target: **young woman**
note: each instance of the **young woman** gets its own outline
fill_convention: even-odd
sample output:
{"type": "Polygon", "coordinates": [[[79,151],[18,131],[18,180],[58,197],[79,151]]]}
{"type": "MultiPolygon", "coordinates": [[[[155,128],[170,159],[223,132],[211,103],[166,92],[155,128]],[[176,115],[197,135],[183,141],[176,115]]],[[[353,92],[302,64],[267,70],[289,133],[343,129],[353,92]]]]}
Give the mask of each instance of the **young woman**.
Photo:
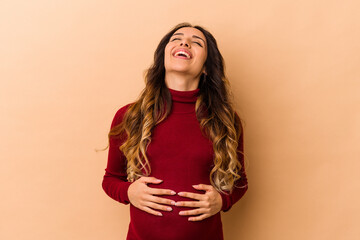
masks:
{"type": "Polygon", "coordinates": [[[180,23],[162,38],[155,52],[153,65],[148,69],[145,80],[146,85],[138,100],[121,107],[116,113],[112,122],[109,134],[109,155],[102,186],[107,195],[121,203],[130,205],[130,222],[126,239],[137,240],[202,240],[223,240],[223,233],[220,211],[227,212],[244,194],[248,188],[244,165],[243,148],[243,134],[241,122],[230,101],[229,83],[224,74],[224,62],[214,37],[201,26],[193,26],[188,23],[180,23]]]}

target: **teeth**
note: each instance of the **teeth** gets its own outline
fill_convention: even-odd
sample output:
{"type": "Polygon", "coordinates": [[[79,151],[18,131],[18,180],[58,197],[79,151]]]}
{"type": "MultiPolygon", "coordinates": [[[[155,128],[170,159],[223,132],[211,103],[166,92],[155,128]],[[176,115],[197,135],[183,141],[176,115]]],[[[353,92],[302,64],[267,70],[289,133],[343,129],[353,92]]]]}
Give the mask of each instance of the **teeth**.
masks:
{"type": "Polygon", "coordinates": [[[180,56],[178,55],[183,54],[188,58],[190,58],[190,55],[187,53],[183,51],[180,51],[176,52],[177,53],[173,56],[180,56]]]}

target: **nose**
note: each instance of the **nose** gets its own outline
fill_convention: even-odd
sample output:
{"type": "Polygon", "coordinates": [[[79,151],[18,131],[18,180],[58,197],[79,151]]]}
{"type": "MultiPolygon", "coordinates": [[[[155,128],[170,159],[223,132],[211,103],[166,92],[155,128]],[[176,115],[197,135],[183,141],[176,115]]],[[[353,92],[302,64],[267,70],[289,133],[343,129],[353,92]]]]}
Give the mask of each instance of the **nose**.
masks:
{"type": "Polygon", "coordinates": [[[185,41],[183,40],[180,44],[180,46],[184,46],[189,47],[189,44],[185,41]]]}

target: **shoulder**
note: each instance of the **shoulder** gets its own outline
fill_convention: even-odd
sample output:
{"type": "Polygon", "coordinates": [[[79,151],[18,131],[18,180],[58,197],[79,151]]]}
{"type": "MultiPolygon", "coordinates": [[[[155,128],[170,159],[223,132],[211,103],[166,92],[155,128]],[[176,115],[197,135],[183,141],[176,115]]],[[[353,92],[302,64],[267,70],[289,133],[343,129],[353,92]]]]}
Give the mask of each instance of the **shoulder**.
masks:
{"type": "Polygon", "coordinates": [[[239,120],[240,118],[240,117],[238,113],[236,112],[238,111],[234,111],[235,115],[239,120]]]}
{"type": "Polygon", "coordinates": [[[234,111],[235,115],[234,113],[235,117],[234,121],[235,119],[235,124],[239,125],[239,126],[242,130],[242,119],[238,113],[236,112],[238,111],[234,111]]]}
{"type": "Polygon", "coordinates": [[[235,126],[238,130],[240,134],[239,135],[239,141],[242,142],[243,140],[244,128],[243,124],[243,120],[239,114],[238,115],[237,111],[233,111],[235,112],[235,117],[234,121],[235,126]]]}
{"type": "Polygon", "coordinates": [[[133,103],[129,103],[121,107],[116,111],[115,116],[115,117],[119,118],[123,118],[124,115],[129,108],[133,103]]]}
{"type": "Polygon", "coordinates": [[[125,114],[129,108],[133,103],[133,102],[131,103],[127,103],[129,104],[124,105],[117,110],[114,116],[112,121],[111,128],[112,128],[117,125],[121,123],[125,114]]]}

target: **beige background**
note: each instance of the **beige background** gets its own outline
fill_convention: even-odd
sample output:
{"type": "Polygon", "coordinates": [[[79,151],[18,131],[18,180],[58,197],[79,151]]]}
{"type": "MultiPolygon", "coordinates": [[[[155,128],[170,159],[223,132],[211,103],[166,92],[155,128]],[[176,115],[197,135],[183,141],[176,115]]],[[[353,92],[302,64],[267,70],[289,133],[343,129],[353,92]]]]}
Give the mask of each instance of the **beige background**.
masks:
{"type": "Polygon", "coordinates": [[[110,199],[102,190],[101,185],[108,151],[94,152],[107,145],[107,134],[113,116],[118,108],[136,99],[144,86],[143,72],[152,62],[154,50],[162,37],[177,23],[185,21],[205,26],[215,37],[226,62],[226,72],[231,82],[237,108],[245,120],[245,147],[248,163],[249,191],[229,212],[223,214],[225,240],[304,240],[350,240],[360,239],[360,180],[359,175],[360,107],[360,33],[359,1],[280,1],[188,1],[86,1],[40,0],[28,1],[8,0],[0,2],[0,131],[1,135],[0,154],[1,161],[0,172],[0,239],[22,240],[57,239],[112,240],[125,238],[129,221],[129,207],[110,199]]]}

